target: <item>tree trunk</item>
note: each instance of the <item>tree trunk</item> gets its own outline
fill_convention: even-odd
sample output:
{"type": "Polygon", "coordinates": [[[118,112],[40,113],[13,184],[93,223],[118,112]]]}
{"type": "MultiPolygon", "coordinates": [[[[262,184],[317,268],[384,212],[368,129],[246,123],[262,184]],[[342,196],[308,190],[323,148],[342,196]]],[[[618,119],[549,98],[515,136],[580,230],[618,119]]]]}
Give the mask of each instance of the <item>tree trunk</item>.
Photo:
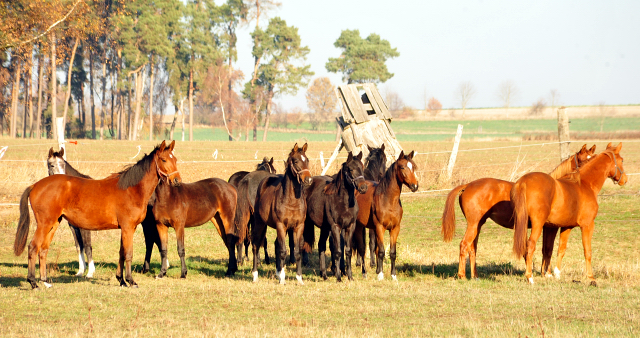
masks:
{"type": "MultiPolygon", "coordinates": [[[[77,48],[79,42],[79,38],[76,38],[74,44],[71,55],[69,63],[68,77],[67,84],[67,92],[65,96],[64,106],[63,113],[63,131],[57,131],[64,135],[64,130],[66,127],[66,120],[67,116],[68,108],[71,92],[71,80],[73,64],[77,48]]],[[[55,126],[56,122],[57,121],[53,120],[52,122],[55,126]]]]}
{"type": "Polygon", "coordinates": [[[26,63],[25,66],[25,72],[24,87],[24,111],[22,125],[22,134],[21,136],[23,139],[26,138],[27,126],[27,121],[28,111],[30,92],[29,86],[31,85],[30,83],[29,72],[26,68],[26,63]]]}
{"type": "Polygon", "coordinates": [[[149,128],[150,136],[149,141],[153,141],[154,138],[153,133],[154,126],[153,119],[153,99],[154,81],[155,69],[153,59],[154,61],[153,55],[151,56],[150,69],[150,76],[149,99],[149,128]]]}
{"type": "Polygon", "coordinates": [[[15,81],[12,90],[11,112],[10,121],[10,138],[16,138],[17,134],[17,117],[18,109],[19,89],[20,83],[21,63],[16,59],[17,64],[17,68],[15,72],[15,81]]]}
{"type": "MultiPolygon", "coordinates": [[[[232,102],[232,72],[233,74],[232,56],[230,51],[229,60],[229,68],[228,91],[228,96],[227,100],[228,104],[228,111],[227,118],[229,122],[228,131],[229,137],[229,141],[234,141],[233,134],[233,127],[234,125],[232,121],[234,113],[234,108],[232,102]]],[[[232,34],[232,41],[236,40],[235,34],[232,34]]],[[[233,44],[233,48],[235,48],[235,42],[231,43],[230,41],[230,45],[233,44]]],[[[225,121],[225,125],[227,125],[226,120],[225,121]]]]}
{"type": "Polygon", "coordinates": [[[185,141],[185,116],[183,106],[183,101],[184,103],[183,99],[180,104],[181,120],[182,132],[182,136],[181,140],[184,141],[185,141]]]}
{"type": "MultiPolygon", "coordinates": [[[[29,120],[29,127],[28,125],[29,138],[33,138],[34,134],[33,125],[33,84],[32,78],[33,64],[31,64],[29,70],[28,75],[29,73],[28,79],[29,81],[27,97],[28,97],[29,111],[28,110],[29,120]]],[[[27,133],[25,129],[25,136],[26,134],[27,133]]],[[[32,52],[31,56],[33,54],[33,50],[32,52]]]]}
{"type": "Polygon", "coordinates": [[[36,138],[41,139],[42,133],[41,127],[42,125],[42,100],[43,82],[44,70],[45,66],[44,61],[44,55],[41,54],[39,60],[38,67],[39,67],[38,90],[37,116],[36,123],[36,138]]]}
{"type": "MultiPolygon", "coordinates": [[[[131,102],[132,92],[131,80],[129,77],[129,84],[130,84],[128,93],[127,98],[127,140],[132,140],[133,132],[132,127],[131,129],[133,115],[132,112],[131,102]]],[[[134,79],[133,83],[135,84],[136,80],[134,79]]]]}
{"type": "Polygon", "coordinates": [[[174,116],[170,129],[170,140],[174,140],[174,132],[177,118],[178,114],[178,107],[176,106],[174,106],[175,109],[174,116]]]}
{"type": "Polygon", "coordinates": [[[189,113],[190,111],[189,120],[189,141],[193,141],[193,119],[194,115],[193,108],[193,93],[194,89],[193,84],[193,70],[192,68],[190,72],[189,83],[189,113]]]}
{"type": "Polygon", "coordinates": [[[138,72],[134,74],[135,92],[135,109],[133,122],[132,135],[132,140],[137,140],[139,135],[140,115],[141,105],[143,93],[145,76],[145,71],[146,64],[140,67],[138,72]]]}
{"type": "Polygon", "coordinates": [[[56,94],[57,86],[57,81],[56,72],[57,68],[56,61],[56,50],[55,52],[56,44],[56,40],[55,33],[51,31],[51,38],[50,36],[51,44],[51,59],[50,57],[51,65],[51,91],[50,97],[52,109],[52,118],[51,122],[52,138],[55,140],[58,134],[56,121],[57,115],[57,92],[56,94]]]}
{"type": "Polygon", "coordinates": [[[272,99],[274,94],[273,90],[270,90],[268,96],[266,108],[266,112],[265,123],[264,127],[263,140],[261,141],[265,142],[267,139],[267,134],[269,126],[270,120],[271,111],[272,99]]]}
{"type": "Polygon", "coordinates": [[[107,105],[106,94],[106,83],[107,79],[106,66],[106,47],[103,52],[103,58],[102,71],[103,75],[102,80],[102,99],[101,103],[100,122],[100,140],[103,140],[104,136],[104,126],[105,114],[107,105]]]}
{"type": "Polygon", "coordinates": [[[92,136],[91,138],[95,140],[96,138],[96,132],[95,113],[94,90],[94,78],[93,59],[93,55],[90,51],[89,53],[90,69],[90,100],[91,108],[92,136]]]}

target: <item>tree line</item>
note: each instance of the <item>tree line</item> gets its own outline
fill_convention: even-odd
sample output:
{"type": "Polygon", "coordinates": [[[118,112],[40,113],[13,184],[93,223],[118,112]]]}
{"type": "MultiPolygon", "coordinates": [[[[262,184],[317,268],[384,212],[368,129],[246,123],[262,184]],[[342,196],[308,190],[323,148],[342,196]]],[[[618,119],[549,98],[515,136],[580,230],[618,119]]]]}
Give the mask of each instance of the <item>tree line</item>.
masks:
{"type": "MultiPolygon", "coordinates": [[[[193,141],[193,126],[198,123],[221,122],[230,140],[257,140],[258,125],[264,126],[263,141],[266,140],[276,97],[297,92],[308,85],[314,73],[305,62],[310,49],[303,45],[297,29],[278,17],[271,18],[264,29],[260,20],[281,5],[273,0],[228,0],[218,6],[213,0],[0,0],[0,135],[28,138],[56,137],[61,133],[68,138],[117,139],[138,140],[144,134],[154,138],[173,138],[177,124],[181,122],[184,140],[185,122],[188,127],[188,139],[193,141]],[[244,74],[235,67],[239,27],[255,25],[252,32],[254,69],[251,74],[244,74]],[[160,116],[171,104],[174,108],[173,120],[165,135],[160,116]],[[57,130],[56,118],[63,118],[62,130],[57,130]]],[[[344,30],[334,45],[341,50],[341,56],[328,60],[326,67],[329,72],[342,73],[346,83],[383,82],[392,77],[385,65],[386,59],[400,55],[388,42],[373,34],[363,40],[358,30],[344,30]]],[[[312,124],[326,118],[337,103],[328,77],[314,80],[306,95],[310,109],[318,113],[312,124]]]]}

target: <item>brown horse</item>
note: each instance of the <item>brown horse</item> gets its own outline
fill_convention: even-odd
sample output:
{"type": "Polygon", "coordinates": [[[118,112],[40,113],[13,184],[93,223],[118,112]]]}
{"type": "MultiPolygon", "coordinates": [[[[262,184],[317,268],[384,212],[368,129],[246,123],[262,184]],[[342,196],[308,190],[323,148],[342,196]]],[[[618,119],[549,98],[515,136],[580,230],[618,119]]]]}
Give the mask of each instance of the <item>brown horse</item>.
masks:
{"type": "MultiPolygon", "coordinates": [[[[95,270],[95,266],[92,257],[91,231],[79,228],[71,224],[69,224],[73,234],[79,259],[79,269],[76,276],[83,276],[85,268],[85,263],[88,262],[88,271],[86,277],[91,279],[95,270]],[[85,261],[84,256],[86,253],[86,261],[85,261]]],[[[64,158],[64,148],[62,148],[57,153],[52,147],[49,151],[47,161],[48,173],[49,175],[64,174],[71,176],[92,179],[92,178],[79,172],[68,163],[64,158]]]]}
{"type": "MultiPolygon", "coordinates": [[[[467,228],[460,245],[458,278],[465,278],[466,271],[466,258],[468,253],[470,264],[471,278],[477,278],[476,262],[477,244],[481,228],[489,218],[503,227],[513,230],[514,222],[512,217],[513,211],[510,201],[510,193],[514,183],[502,180],[490,178],[482,178],[455,188],[448,194],[442,218],[442,232],[445,242],[451,241],[455,233],[455,198],[458,197],[460,208],[467,221],[467,228]]],[[[595,151],[595,144],[589,151],[584,144],[580,151],[571,156],[550,173],[552,177],[559,178],[574,171],[580,166],[591,158],[595,151]]],[[[553,248],[553,241],[551,241],[549,249],[543,243],[543,253],[551,256],[553,248]]],[[[557,233],[557,229],[545,228],[545,238],[550,236],[549,234],[557,233]]]]}
{"type": "MultiPolygon", "coordinates": [[[[400,195],[404,184],[413,192],[418,191],[418,182],[415,174],[416,166],[412,159],[414,155],[413,151],[407,155],[402,151],[398,158],[387,170],[383,178],[378,182],[366,181],[368,186],[366,193],[358,194],[356,198],[359,208],[356,226],[357,226],[354,236],[358,254],[362,256],[362,260],[364,263],[365,245],[362,227],[375,230],[376,238],[377,270],[378,280],[384,279],[383,268],[383,260],[385,256],[384,240],[384,231],[389,230],[390,236],[391,277],[396,281],[396,245],[403,213],[400,195]]],[[[365,264],[362,264],[362,273],[366,275],[365,264]]]]}
{"type": "Polygon", "coordinates": [[[53,175],[42,179],[25,190],[20,200],[20,219],[14,243],[14,253],[18,256],[23,252],[26,245],[30,222],[29,209],[29,200],[37,223],[37,227],[28,252],[28,275],[27,280],[34,289],[38,288],[35,277],[35,264],[38,257],[40,265],[40,277],[46,287],[51,287],[46,281],[46,258],[49,246],[61,218],[65,218],[70,223],[84,229],[93,230],[121,229],[120,255],[116,276],[121,286],[127,286],[122,276],[123,268],[126,262],[126,280],[132,287],[138,287],[131,276],[131,265],[133,250],[133,234],[137,226],[145,218],[147,202],[161,178],[178,185],[181,180],[176,164],[176,159],[172,152],[175,141],[167,147],[164,141],[149,154],[145,156],[135,164],[102,180],[93,180],[63,175],[53,175]]]}
{"type": "MultiPolygon", "coordinates": [[[[611,142],[604,152],[596,156],[579,170],[579,176],[571,179],[556,179],[544,173],[530,173],[525,175],[516,182],[511,192],[511,200],[514,206],[515,225],[513,250],[517,257],[521,257],[526,254],[525,258],[527,267],[525,275],[529,282],[533,284],[532,271],[532,260],[536,244],[544,225],[569,229],[575,227],[580,227],[582,232],[582,239],[586,264],[586,274],[592,285],[596,285],[591,264],[591,240],[598,209],[597,196],[607,178],[611,178],[616,184],[623,185],[628,181],[623,166],[623,159],[620,155],[622,144],[612,148],[611,142]],[[531,221],[531,234],[527,242],[527,223],[531,221]]],[[[558,254],[560,264],[564,252],[558,254]]],[[[560,236],[565,236],[566,230],[560,236]]]]}
{"type": "Polygon", "coordinates": [[[237,194],[235,188],[230,184],[218,178],[210,178],[192,183],[188,183],[173,187],[163,182],[159,183],[155,191],[156,199],[153,208],[153,214],[156,221],[157,229],[160,238],[162,265],[161,271],[157,277],[161,278],[166,275],[167,267],[167,237],[168,227],[173,227],[176,233],[178,253],[181,261],[181,278],[186,278],[187,270],[185,261],[184,228],[199,226],[211,220],[229,251],[228,269],[225,275],[230,276],[237,270],[237,265],[235,253],[235,245],[237,241],[237,236],[233,220],[235,215],[237,194]]]}
{"type": "Polygon", "coordinates": [[[306,199],[303,185],[308,186],[312,181],[309,169],[309,160],[306,156],[307,144],[305,144],[300,149],[296,143],[288,156],[285,173],[274,177],[266,177],[258,186],[253,215],[254,221],[252,232],[253,266],[252,272],[255,283],[258,277],[258,260],[257,255],[258,247],[264,242],[267,226],[275,228],[277,233],[277,239],[275,244],[276,272],[281,284],[285,284],[285,271],[283,266],[286,256],[285,238],[287,230],[293,229],[294,245],[294,257],[296,261],[297,281],[302,284],[302,258],[300,253],[303,242],[303,234],[306,215],[306,199]]]}

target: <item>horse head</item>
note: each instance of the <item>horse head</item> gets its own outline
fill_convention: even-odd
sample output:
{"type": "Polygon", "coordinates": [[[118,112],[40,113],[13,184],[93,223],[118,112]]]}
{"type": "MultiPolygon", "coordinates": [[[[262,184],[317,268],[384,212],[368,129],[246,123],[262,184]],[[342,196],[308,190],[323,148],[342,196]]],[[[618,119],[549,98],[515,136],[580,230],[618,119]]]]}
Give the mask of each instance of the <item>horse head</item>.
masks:
{"type": "Polygon", "coordinates": [[[364,194],[368,190],[368,186],[364,177],[364,166],[361,160],[363,155],[361,151],[357,156],[353,156],[352,152],[349,152],[347,160],[343,165],[342,170],[344,174],[346,181],[351,185],[358,190],[359,193],[364,194]]]}
{"type": "Polygon", "coordinates": [[[596,149],[596,145],[594,145],[589,149],[585,148],[588,146],[585,143],[582,148],[575,155],[575,160],[577,169],[578,168],[582,166],[585,163],[592,159],[596,149]]]}
{"type": "Polygon", "coordinates": [[[407,155],[405,155],[403,150],[394,165],[396,166],[396,174],[399,181],[404,184],[413,192],[418,191],[418,183],[417,179],[415,175],[416,166],[412,159],[414,155],[414,151],[413,151],[407,155]]]}
{"type": "Polygon", "coordinates": [[[273,162],[274,160],[272,156],[270,160],[269,160],[265,157],[264,157],[262,162],[261,163],[257,165],[256,170],[259,170],[266,171],[272,174],[276,174],[276,170],[274,166],[273,167],[273,162]]]}
{"type": "Polygon", "coordinates": [[[64,148],[61,148],[60,151],[56,152],[51,147],[47,159],[48,173],[49,175],[60,174],[66,174],[66,166],[64,158],[63,159],[64,153],[64,148]]]}
{"type": "Polygon", "coordinates": [[[613,161],[612,166],[611,166],[607,177],[611,178],[615,183],[621,186],[627,183],[628,179],[623,167],[623,159],[620,155],[620,151],[623,143],[619,143],[616,147],[613,147],[611,143],[609,143],[604,153],[611,157],[613,161]]]}
{"type": "Polygon", "coordinates": [[[298,147],[297,142],[293,148],[289,155],[286,163],[286,167],[290,170],[293,176],[297,178],[298,183],[309,186],[312,182],[312,178],[309,169],[309,160],[306,155],[307,143],[305,143],[302,147],[298,147]]]}
{"type": "Polygon", "coordinates": [[[168,183],[170,183],[175,186],[179,185],[182,182],[180,174],[177,168],[177,159],[173,153],[173,151],[175,144],[175,140],[171,142],[171,143],[168,147],[163,139],[163,141],[155,154],[155,161],[158,174],[160,177],[166,179],[168,183]]]}

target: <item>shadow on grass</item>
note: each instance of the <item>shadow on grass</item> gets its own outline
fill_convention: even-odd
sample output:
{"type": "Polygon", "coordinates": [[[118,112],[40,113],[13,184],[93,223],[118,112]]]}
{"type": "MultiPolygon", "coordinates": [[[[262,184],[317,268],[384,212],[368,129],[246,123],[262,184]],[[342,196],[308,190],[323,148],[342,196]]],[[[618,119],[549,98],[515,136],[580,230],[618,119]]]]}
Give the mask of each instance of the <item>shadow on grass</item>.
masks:
{"type": "MultiPolygon", "coordinates": [[[[421,275],[431,275],[440,278],[457,278],[458,274],[458,262],[453,263],[424,265],[420,264],[405,263],[397,267],[398,272],[404,274],[409,277],[415,277],[421,275]]],[[[492,262],[486,265],[477,265],[478,276],[480,279],[495,280],[497,276],[502,275],[507,276],[524,274],[524,270],[514,268],[510,262],[500,263],[492,262]]],[[[470,279],[470,269],[467,264],[466,271],[466,279],[470,279]]]]}

